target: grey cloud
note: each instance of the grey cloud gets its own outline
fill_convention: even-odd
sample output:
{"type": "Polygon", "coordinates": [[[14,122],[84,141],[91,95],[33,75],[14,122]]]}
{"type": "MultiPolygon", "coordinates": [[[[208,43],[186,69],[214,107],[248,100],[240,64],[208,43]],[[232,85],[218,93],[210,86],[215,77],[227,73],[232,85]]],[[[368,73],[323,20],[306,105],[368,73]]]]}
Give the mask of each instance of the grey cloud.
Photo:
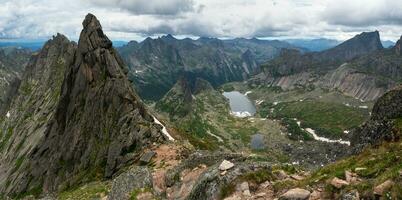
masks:
{"type": "Polygon", "coordinates": [[[108,8],[117,8],[128,11],[133,14],[138,15],[176,15],[185,12],[194,11],[194,4],[193,0],[134,0],[87,0],[91,3],[98,6],[108,8]]]}
{"type": "Polygon", "coordinates": [[[323,20],[327,21],[330,25],[340,25],[354,27],[365,27],[369,26],[390,25],[402,25],[402,14],[400,11],[402,8],[402,1],[389,0],[367,1],[358,0],[356,1],[352,1],[340,0],[342,1],[333,2],[326,6],[326,8],[321,15],[323,20]]]}

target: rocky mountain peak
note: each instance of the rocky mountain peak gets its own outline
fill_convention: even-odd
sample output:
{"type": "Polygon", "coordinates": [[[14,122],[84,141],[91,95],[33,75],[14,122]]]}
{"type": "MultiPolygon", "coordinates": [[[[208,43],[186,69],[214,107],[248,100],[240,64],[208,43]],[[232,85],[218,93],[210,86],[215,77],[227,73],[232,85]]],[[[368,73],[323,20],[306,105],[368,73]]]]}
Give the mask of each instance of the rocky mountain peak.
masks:
{"type": "Polygon", "coordinates": [[[378,30],[371,32],[363,32],[331,49],[324,51],[319,55],[324,58],[320,59],[327,59],[329,58],[337,60],[349,60],[355,57],[383,49],[378,30]]]}
{"type": "Polygon", "coordinates": [[[109,49],[112,47],[112,43],[108,38],[103,32],[101,24],[95,16],[89,13],[85,18],[85,19],[82,24],[83,26],[83,30],[82,30],[78,44],[79,50],[84,53],[90,51],[94,50],[98,48],[105,48],[109,49]]]}
{"type": "Polygon", "coordinates": [[[83,23],[83,29],[80,36],[78,47],[67,40],[63,35],[59,34],[49,41],[32,62],[32,69],[41,69],[45,74],[31,70],[36,79],[30,78],[22,82],[20,87],[21,95],[17,96],[9,109],[13,115],[5,121],[0,121],[0,132],[13,128],[12,140],[0,142],[6,143],[12,151],[0,151],[0,168],[6,172],[0,175],[0,193],[8,194],[12,196],[34,190],[42,192],[52,192],[98,178],[110,177],[124,167],[134,162],[144,149],[155,143],[160,143],[166,140],[161,131],[162,127],[154,121],[154,119],[134,90],[127,78],[124,65],[109,39],[103,33],[102,28],[95,16],[88,14],[83,23]],[[20,168],[14,170],[14,161],[23,158],[20,168]],[[29,141],[19,153],[16,149],[25,142],[25,138],[29,141]],[[24,117],[27,113],[35,119],[40,116],[40,121],[33,120],[24,117]],[[18,123],[27,119],[28,122],[18,123]],[[25,100],[29,102],[21,104],[25,100]]]}

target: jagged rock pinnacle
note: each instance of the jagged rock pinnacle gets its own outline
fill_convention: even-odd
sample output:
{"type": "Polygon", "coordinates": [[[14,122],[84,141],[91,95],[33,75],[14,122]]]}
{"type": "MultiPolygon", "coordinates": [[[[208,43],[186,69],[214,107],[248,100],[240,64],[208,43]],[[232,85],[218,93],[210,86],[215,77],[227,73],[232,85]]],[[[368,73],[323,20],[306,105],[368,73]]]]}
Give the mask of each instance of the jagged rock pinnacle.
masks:
{"type": "Polygon", "coordinates": [[[85,18],[85,19],[82,24],[83,25],[83,29],[80,35],[80,38],[78,44],[79,50],[83,53],[85,53],[89,51],[92,51],[98,48],[106,48],[108,49],[112,47],[112,43],[108,38],[103,32],[102,27],[100,23],[94,15],[89,13],[85,18]]]}

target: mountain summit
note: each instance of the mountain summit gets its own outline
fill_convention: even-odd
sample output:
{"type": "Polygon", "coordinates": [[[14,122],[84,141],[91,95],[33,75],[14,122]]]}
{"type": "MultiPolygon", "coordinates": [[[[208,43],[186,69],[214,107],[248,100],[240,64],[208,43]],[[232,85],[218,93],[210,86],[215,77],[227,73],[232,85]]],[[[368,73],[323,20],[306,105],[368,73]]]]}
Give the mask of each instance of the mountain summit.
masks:
{"type": "Polygon", "coordinates": [[[154,122],[154,118],[149,113],[126,77],[126,68],[117,52],[112,46],[111,41],[104,35],[101,25],[94,15],[88,14],[83,22],[83,26],[78,45],[68,41],[64,36],[59,35],[46,45],[30,65],[48,73],[40,73],[36,70],[28,70],[24,76],[24,81],[19,89],[20,94],[8,109],[11,116],[0,122],[1,132],[7,132],[7,138],[1,138],[2,149],[0,169],[5,172],[0,174],[0,193],[11,194],[51,192],[66,188],[95,178],[110,177],[120,169],[137,159],[144,148],[156,142],[163,142],[165,138],[161,132],[162,127],[154,122]],[[49,82],[41,80],[53,80],[49,82]],[[40,91],[46,91],[43,95],[40,91]]]}
{"type": "Polygon", "coordinates": [[[338,60],[349,60],[357,56],[383,49],[378,31],[371,32],[363,32],[333,48],[322,52],[319,57],[323,57],[327,59],[338,60]]]}

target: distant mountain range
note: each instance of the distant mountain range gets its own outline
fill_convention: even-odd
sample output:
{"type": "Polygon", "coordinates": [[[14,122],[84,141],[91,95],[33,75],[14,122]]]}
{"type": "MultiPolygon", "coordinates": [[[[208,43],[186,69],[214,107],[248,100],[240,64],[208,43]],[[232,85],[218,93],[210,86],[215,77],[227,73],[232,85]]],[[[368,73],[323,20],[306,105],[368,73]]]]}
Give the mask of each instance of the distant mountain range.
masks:
{"type": "Polygon", "coordinates": [[[320,52],[304,53],[294,50],[284,50],[279,57],[262,65],[263,73],[254,80],[260,80],[271,85],[279,86],[285,89],[289,89],[299,86],[316,86],[339,90],[350,96],[364,100],[374,100],[401,81],[402,75],[402,58],[396,53],[395,49],[397,46],[387,49],[383,47],[380,40],[379,34],[376,30],[375,32],[364,32],[332,48],[320,52]]]}
{"type": "MultiPolygon", "coordinates": [[[[338,40],[322,38],[317,38],[319,39],[291,39],[283,40],[295,46],[302,48],[304,48],[310,51],[314,51],[316,52],[326,50],[334,47],[343,42],[339,40],[338,40]]],[[[388,40],[382,40],[381,42],[384,48],[386,48],[391,47],[395,45],[395,42],[388,40]]]]}
{"type": "Polygon", "coordinates": [[[131,41],[126,45],[118,49],[123,59],[128,65],[130,73],[130,77],[134,82],[141,97],[155,100],[161,98],[176,82],[182,73],[191,74],[195,77],[200,77],[210,82],[213,86],[232,81],[242,81],[259,72],[259,65],[275,57],[279,54],[280,50],[286,48],[303,50],[284,42],[276,40],[271,41],[267,40],[260,40],[255,38],[249,39],[242,38],[227,40],[222,40],[215,38],[208,38],[202,37],[196,40],[187,38],[183,39],[176,39],[171,34],[154,39],[148,38],[141,42],[131,41]]]}

